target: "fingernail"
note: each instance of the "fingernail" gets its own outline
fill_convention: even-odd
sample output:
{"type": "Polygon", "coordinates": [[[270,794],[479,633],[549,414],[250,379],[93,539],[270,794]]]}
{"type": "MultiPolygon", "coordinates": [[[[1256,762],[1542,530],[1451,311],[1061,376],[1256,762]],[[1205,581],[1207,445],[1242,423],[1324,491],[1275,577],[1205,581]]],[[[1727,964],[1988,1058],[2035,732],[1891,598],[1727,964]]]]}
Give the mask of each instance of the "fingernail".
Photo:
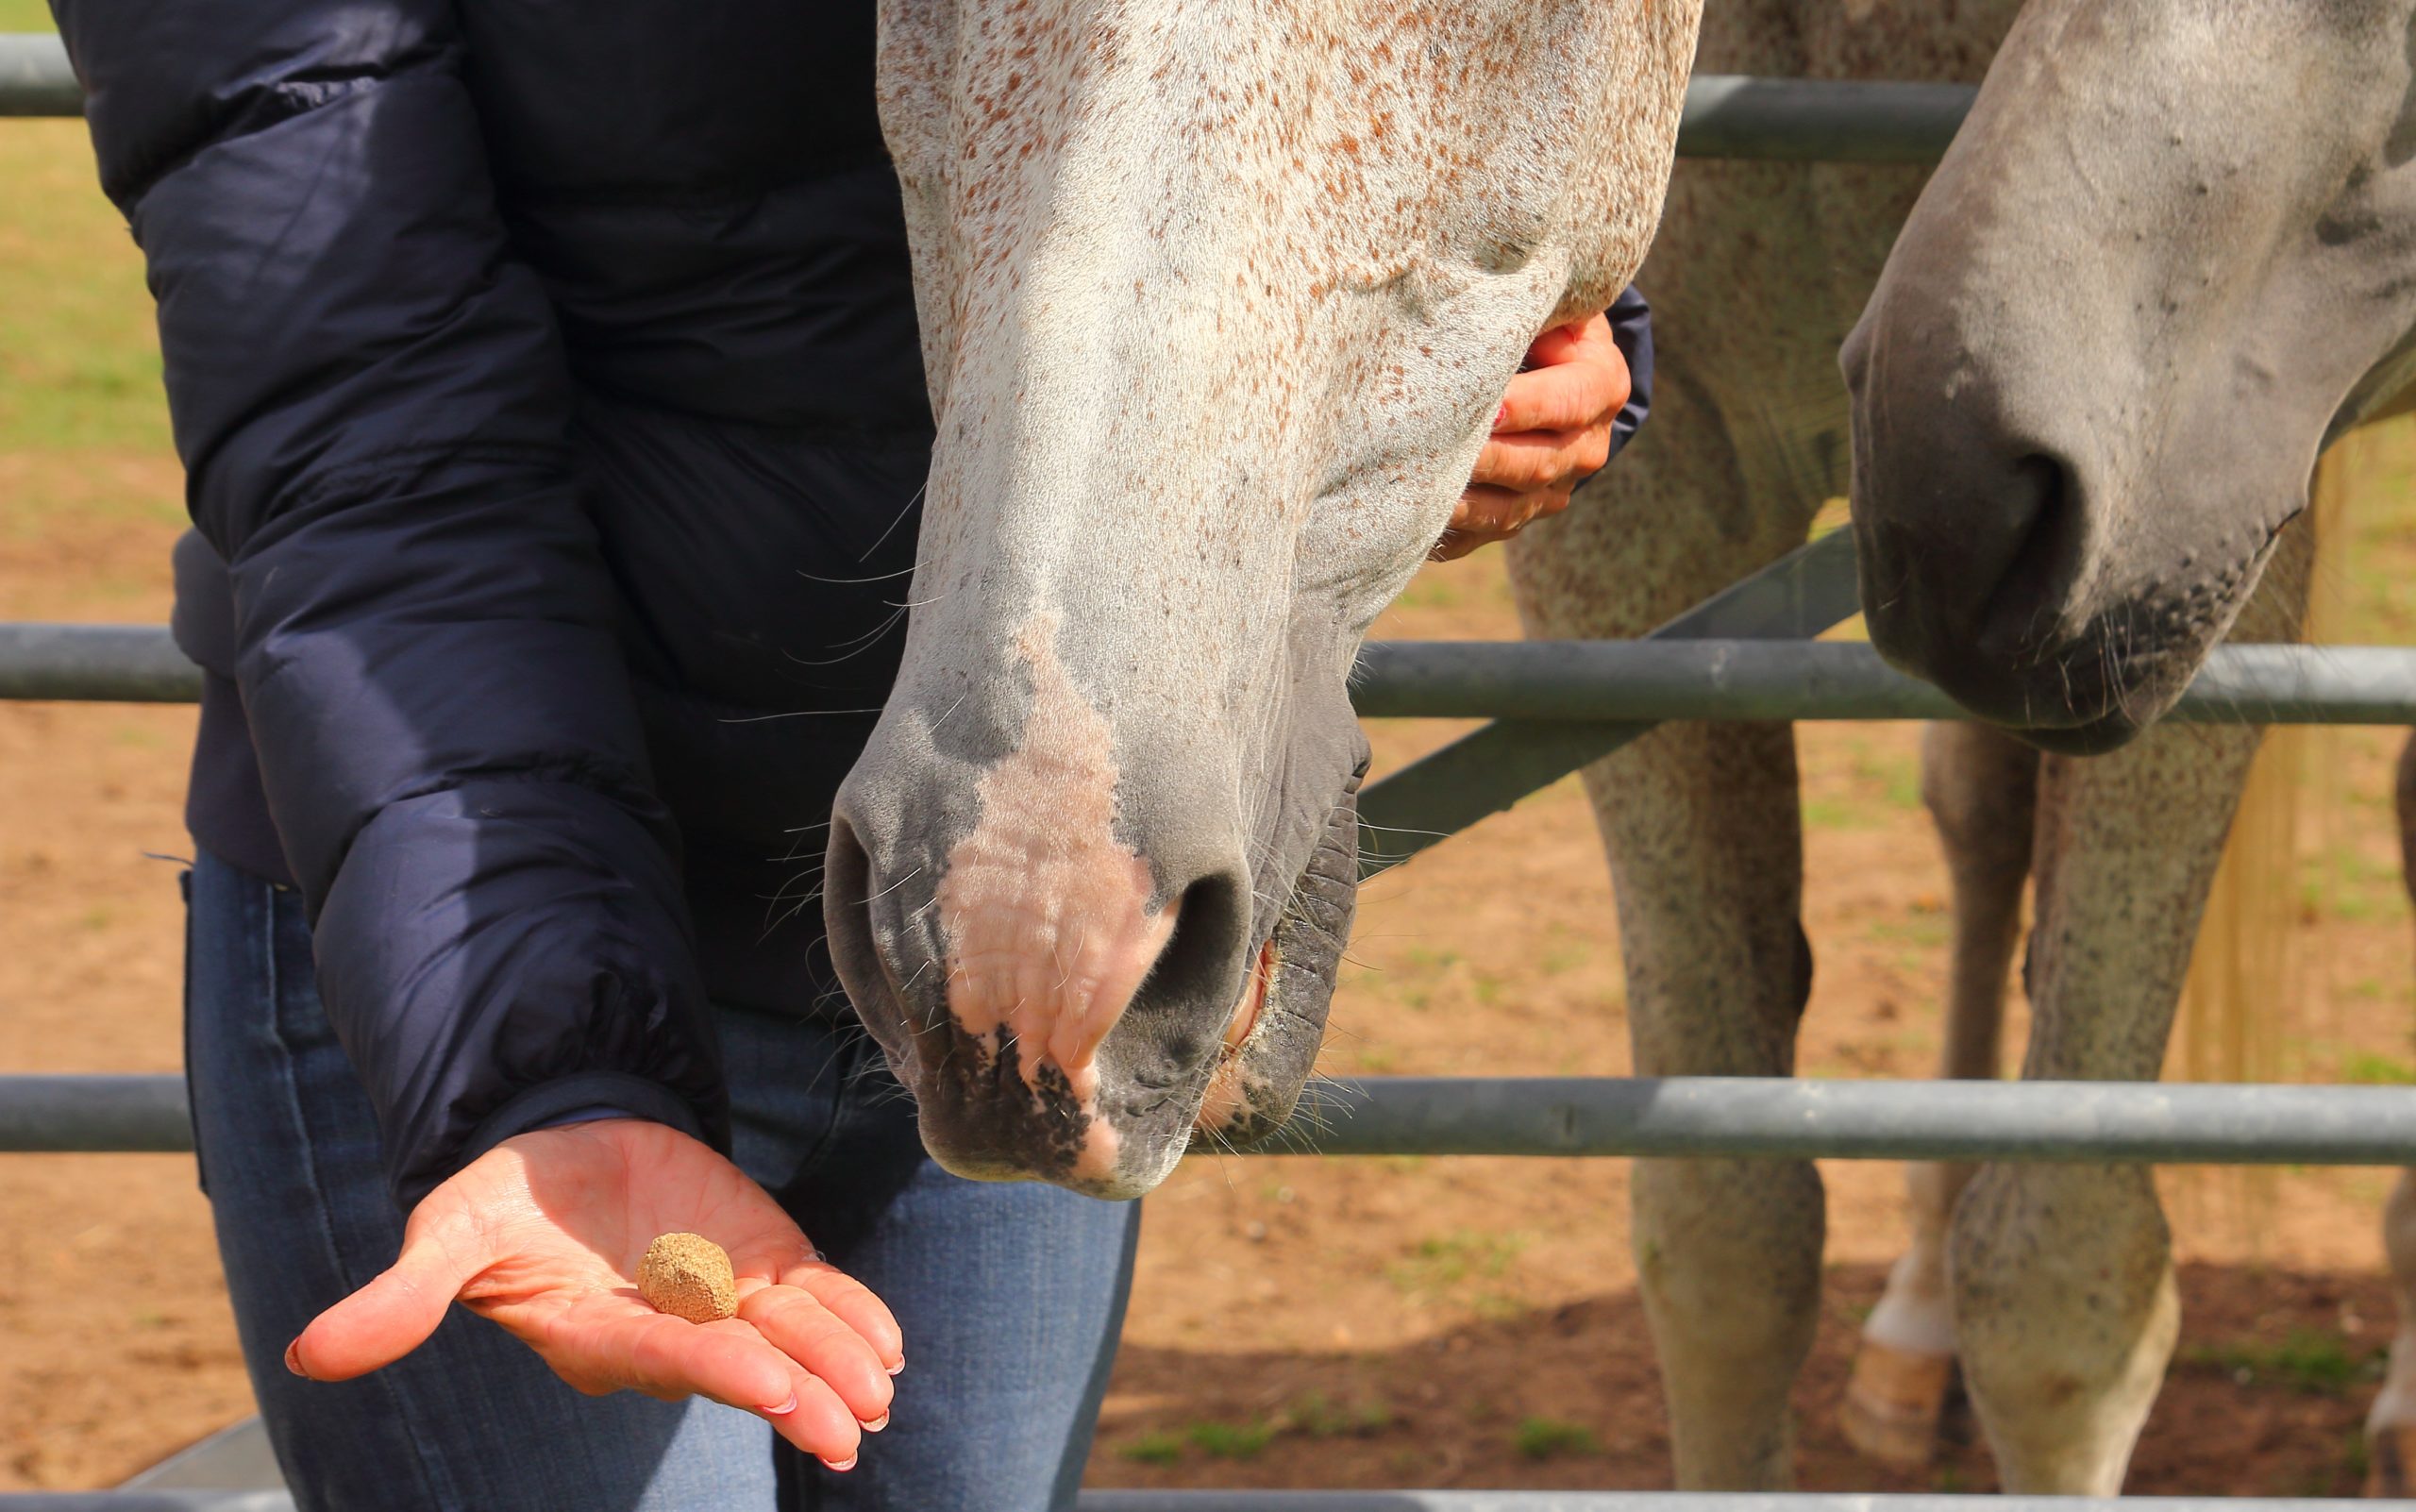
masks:
{"type": "Polygon", "coordinates": [[[298,1360],[298,1337],[290,1343],[283,1354],[284,1363],[289,1371],[295,1375],[308,1379],[308,1373],[298,1360]]]}
{"type": "Polygon", "coordinates": [[[898,1376],[904,1369],[904,1364],[902,1357],[895,1364],[887,1367],[887,1374],[893,1377],[898,1376]]]}
{"type": "Polygon", "coordinates": [[[891,1413],[885,1411],[878,1420],[862,1421],[861,1425],[864,1431],[871,1433],[881,1433],[891,1421],[891,1413]]]}
{"type": "Polygon", "coordinates": [[[1499,431],[1506,423],[1510,414],[1505,401],[1498,410],[1493,424],[1492,428],[1499,431]]]}
{"type": "Polygon", "coordinates": [[[826,1468],[835,1472],[843,1472],[852,1470],[858,1462],[859,1455],[851,1455],[844,1461],[832,1461],[826,1458],[822,1460],[826,1468]]]}
{"type": "Polygon", "coordinates": [[[767,1415],[776,1417],[784,1416],[795,1411],[797,1405],[797,1400],[793,1392],[783,1403],[763,1409],[767,1415]]]}
{"type": "Polygon", "coordinates": [[[829,1264],[830,1260],[827,1252],[815,1247],[811,1252],[810,1258],[814,1263],[829,1264]]]}

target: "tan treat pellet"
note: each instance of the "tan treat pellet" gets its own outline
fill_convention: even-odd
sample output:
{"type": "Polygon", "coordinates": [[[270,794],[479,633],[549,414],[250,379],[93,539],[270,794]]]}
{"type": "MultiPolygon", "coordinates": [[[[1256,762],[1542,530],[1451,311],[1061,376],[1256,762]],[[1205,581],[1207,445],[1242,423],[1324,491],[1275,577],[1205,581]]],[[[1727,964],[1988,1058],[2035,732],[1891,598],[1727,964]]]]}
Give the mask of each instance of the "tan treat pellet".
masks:
{"type": "Polygon", "coordinates": [[[734,1272],[727,1252],[713,1241],[691,1233],[667,1233],[652,1240],[640,1265],[638,1284],[642,1298],[655,1309],[699,1324],[734,1317],[737,1307],[734,1272]]]}

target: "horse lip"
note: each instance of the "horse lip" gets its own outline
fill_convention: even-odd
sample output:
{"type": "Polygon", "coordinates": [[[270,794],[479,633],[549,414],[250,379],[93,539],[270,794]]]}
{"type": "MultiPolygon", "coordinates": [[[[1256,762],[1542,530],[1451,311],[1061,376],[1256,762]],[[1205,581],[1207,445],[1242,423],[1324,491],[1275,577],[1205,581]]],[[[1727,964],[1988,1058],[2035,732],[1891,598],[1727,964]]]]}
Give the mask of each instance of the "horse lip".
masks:
{"type": "Polygon", "coordinates": [[[1225,1056],[1238,1053],[1256,1031],[1270,990],[1273,975],[1281,964],[1275,936],[1271,932],[1257,953],[1243,993],[1224,1032],[1223,1040],[1225,1056]]]}
{"type": "Polygon", "coordinates": [[[2146,725],[2121,707],[2094,718],[2075,724],[2005,727],[2015,737],[2035,748],[2053,754],[2086,757],[2106,754],[2127,744],[2144,731],[2146,725]]]}

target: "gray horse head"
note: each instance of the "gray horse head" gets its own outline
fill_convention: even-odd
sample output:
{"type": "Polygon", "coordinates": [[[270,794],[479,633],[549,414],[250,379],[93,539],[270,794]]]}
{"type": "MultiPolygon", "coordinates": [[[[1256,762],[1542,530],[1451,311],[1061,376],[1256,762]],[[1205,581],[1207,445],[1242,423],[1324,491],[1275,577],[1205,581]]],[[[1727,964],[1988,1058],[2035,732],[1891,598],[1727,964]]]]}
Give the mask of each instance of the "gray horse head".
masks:
{"type": "Polygon", "coordinates": [[[2410,0],[2032,0],[1999,54],[1972,114],[1920,201],[1843,355],[1854,409],[1854,512],[1870,632],[1882,650],[1979,713],[2054,748],[2087,751],[2118,746],[2171,705],[2244,605],[2284,525],[2304,509],[2314,459],[2333,434],[2389,407],[2416,368],[2416,77],[2410,0]]]}
{"type": "Polygon", "coordinates": [[[937,437],[901,675],[865,753],[839,797],[828,856],[826,920],[847,993],[917,1102],[925,1145],[952,1171],[988,1178],[1038,1177],[1105,1197],[1138,1194],[1164,1179],[1196,1134],[1248,1140],[1286,1116],[1314,1060],[1356,884],[1353,790],[1367,757],[1345,690],[1358,641],[1436,541],[1526,344],[1547,325],[1603,307],[1642,259],[1667,178],[1699,0],[1467,0],[1369,9],[1339,0],[895,0],[882,10],[882,120],[902,181],[937,437]]]}

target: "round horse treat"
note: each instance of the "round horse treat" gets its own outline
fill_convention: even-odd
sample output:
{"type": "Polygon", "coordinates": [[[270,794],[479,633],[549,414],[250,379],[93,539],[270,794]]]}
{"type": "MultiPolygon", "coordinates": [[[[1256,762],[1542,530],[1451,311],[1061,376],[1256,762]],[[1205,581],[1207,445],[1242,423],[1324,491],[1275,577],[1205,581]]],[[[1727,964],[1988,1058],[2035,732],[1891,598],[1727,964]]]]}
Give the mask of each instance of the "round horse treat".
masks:
{"type": "Polygon", "coordinates": [[[666,1233],[653,1239],[639,1267],[638,1285],[642,1298],[654,1309],[698,1324],[734,1318],[738,1304],[733,1268],[726,1251],[712,1240],[692,1233],[666,1233]]]}

